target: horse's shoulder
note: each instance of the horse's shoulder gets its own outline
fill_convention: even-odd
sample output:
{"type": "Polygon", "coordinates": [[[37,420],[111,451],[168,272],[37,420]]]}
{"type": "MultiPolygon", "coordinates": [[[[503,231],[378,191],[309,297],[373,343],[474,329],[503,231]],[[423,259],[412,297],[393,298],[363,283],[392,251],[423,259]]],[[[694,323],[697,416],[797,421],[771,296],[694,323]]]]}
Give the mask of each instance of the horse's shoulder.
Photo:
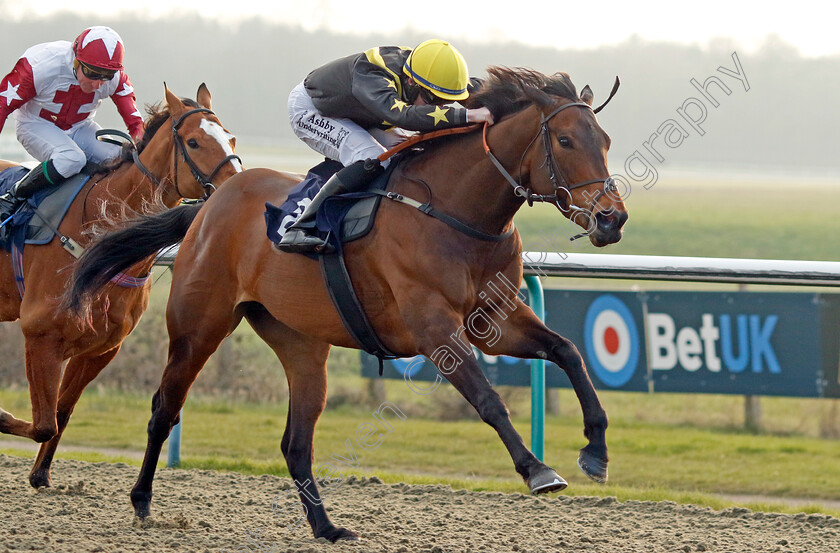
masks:
{"type": "Polygon", "coordinates": [[[231,178],[229,182],[237,181],[239,187],[244,187],[251,188],[256,186],[265,187],[275,190],[289,190],[298,184],[305,176],[300,174],[264,168],[254,168],[242,172],[231,178]]]}

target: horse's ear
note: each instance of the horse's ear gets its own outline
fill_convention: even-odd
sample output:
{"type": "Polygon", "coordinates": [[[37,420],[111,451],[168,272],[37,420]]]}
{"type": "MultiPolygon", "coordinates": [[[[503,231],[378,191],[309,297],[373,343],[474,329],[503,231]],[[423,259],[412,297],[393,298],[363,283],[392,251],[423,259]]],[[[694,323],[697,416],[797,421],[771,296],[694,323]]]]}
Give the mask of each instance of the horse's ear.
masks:
{"type": "Polygon", "coordinates": [[[591,106],[594,98],[594,94],[588,84],[583,88],[580,94],[580,99],[585,103],[591,106]]]}
{"type": "Polygon", "coordinates": [[[554,101],[550,95],[534,87],[527,86],[523,89],[527,98],[536,105],[541,108],[546,108],[553,105],[554,101]]]}
{"type": "Polygon", "coordinates": [[[205,83],[203,83],[199,86],[196,97],[198,104],[207,109],[211,109],[211,95],[205,83]]]}
{"type": "Polygon", "coordinates": [[[185,111],[186,107],[180,99],[174,94],[169,90],[168,86],[164,82],[165,92],[165,96],[170,116],[175,116],[179,115],[185,111]]]}

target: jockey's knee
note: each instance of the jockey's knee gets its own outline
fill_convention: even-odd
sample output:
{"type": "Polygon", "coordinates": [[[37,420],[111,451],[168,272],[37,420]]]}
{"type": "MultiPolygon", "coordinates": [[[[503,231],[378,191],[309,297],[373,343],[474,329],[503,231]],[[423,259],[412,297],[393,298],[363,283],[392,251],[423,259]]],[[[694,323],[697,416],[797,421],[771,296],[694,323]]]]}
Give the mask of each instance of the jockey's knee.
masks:
{"type": "Polygon", "coordinates": [[[348,166],[355,162],[378,157],[381,154],[387,150],[373,136],[365,131],[360,130],[356,132],[349,134],[339,148],[339,159],[344,166],[348,166]]]}
{"type": "Polygon", "coordinates": [[[78,173],[83,169],[87,162],[87,157],[83,151],[64,150],[53,155],[51,159],[57,172],[65,178],[68,178],[78,173]]]}

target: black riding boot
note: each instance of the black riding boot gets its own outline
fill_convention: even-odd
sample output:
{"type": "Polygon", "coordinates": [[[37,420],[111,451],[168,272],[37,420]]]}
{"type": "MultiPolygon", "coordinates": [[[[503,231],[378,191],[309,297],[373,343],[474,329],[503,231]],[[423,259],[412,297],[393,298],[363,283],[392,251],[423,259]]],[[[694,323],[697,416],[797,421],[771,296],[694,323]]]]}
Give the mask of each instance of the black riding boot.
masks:
{"type": "Polygon", "coordinates": [[[326,241],[316,235],[316,215],[319,207],[328,197],[347,192],[359,191],[384,170],[376,158],[356,162],[340,170],[329,178],[294,224],[286,231],[282,239],[276,246],[280,250],[291,253],[309,252],[330,253],[331,247],[326,241]]]}
{"type": "Polygon", "coordinates": [[[51,159],[40,164],[34,168],[21,179],[6,193],[0,196],[0,222],[2,222],[14,214],[23,202],[37,192],[49,186],[59,182],[64,179],[55,169],[51,159]]]}

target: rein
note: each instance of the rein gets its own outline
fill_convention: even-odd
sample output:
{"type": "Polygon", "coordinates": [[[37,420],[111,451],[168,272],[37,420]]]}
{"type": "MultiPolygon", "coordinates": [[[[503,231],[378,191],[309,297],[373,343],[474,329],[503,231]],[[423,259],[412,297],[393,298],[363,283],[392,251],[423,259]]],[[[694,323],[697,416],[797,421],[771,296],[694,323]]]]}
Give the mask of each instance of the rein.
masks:
{"type": "Polygon", "coordinates": [[[376,157],[381,163],[403,150],[422,142],[443,136],[458,134],[462,134],[474,131],[481,125],[476,123],[470,125],[459,127],[453,127],[436,131],[414,135],[383,153],[376,157]]]}
{"type": "Polygon", "coordinates": [[[131,152],[133,161],[143,175],[153,182],[157,186],[161,185],[161,181],[145,166],[139,158],[137,147],[132,137],[125,132],[113,129],[101,129],[96,131],[95,135],[98,140],[119,146],[123,146],[122,142],[104,137],[111,136],[117,136],[127,141],[131,146],[131,152]]]}

